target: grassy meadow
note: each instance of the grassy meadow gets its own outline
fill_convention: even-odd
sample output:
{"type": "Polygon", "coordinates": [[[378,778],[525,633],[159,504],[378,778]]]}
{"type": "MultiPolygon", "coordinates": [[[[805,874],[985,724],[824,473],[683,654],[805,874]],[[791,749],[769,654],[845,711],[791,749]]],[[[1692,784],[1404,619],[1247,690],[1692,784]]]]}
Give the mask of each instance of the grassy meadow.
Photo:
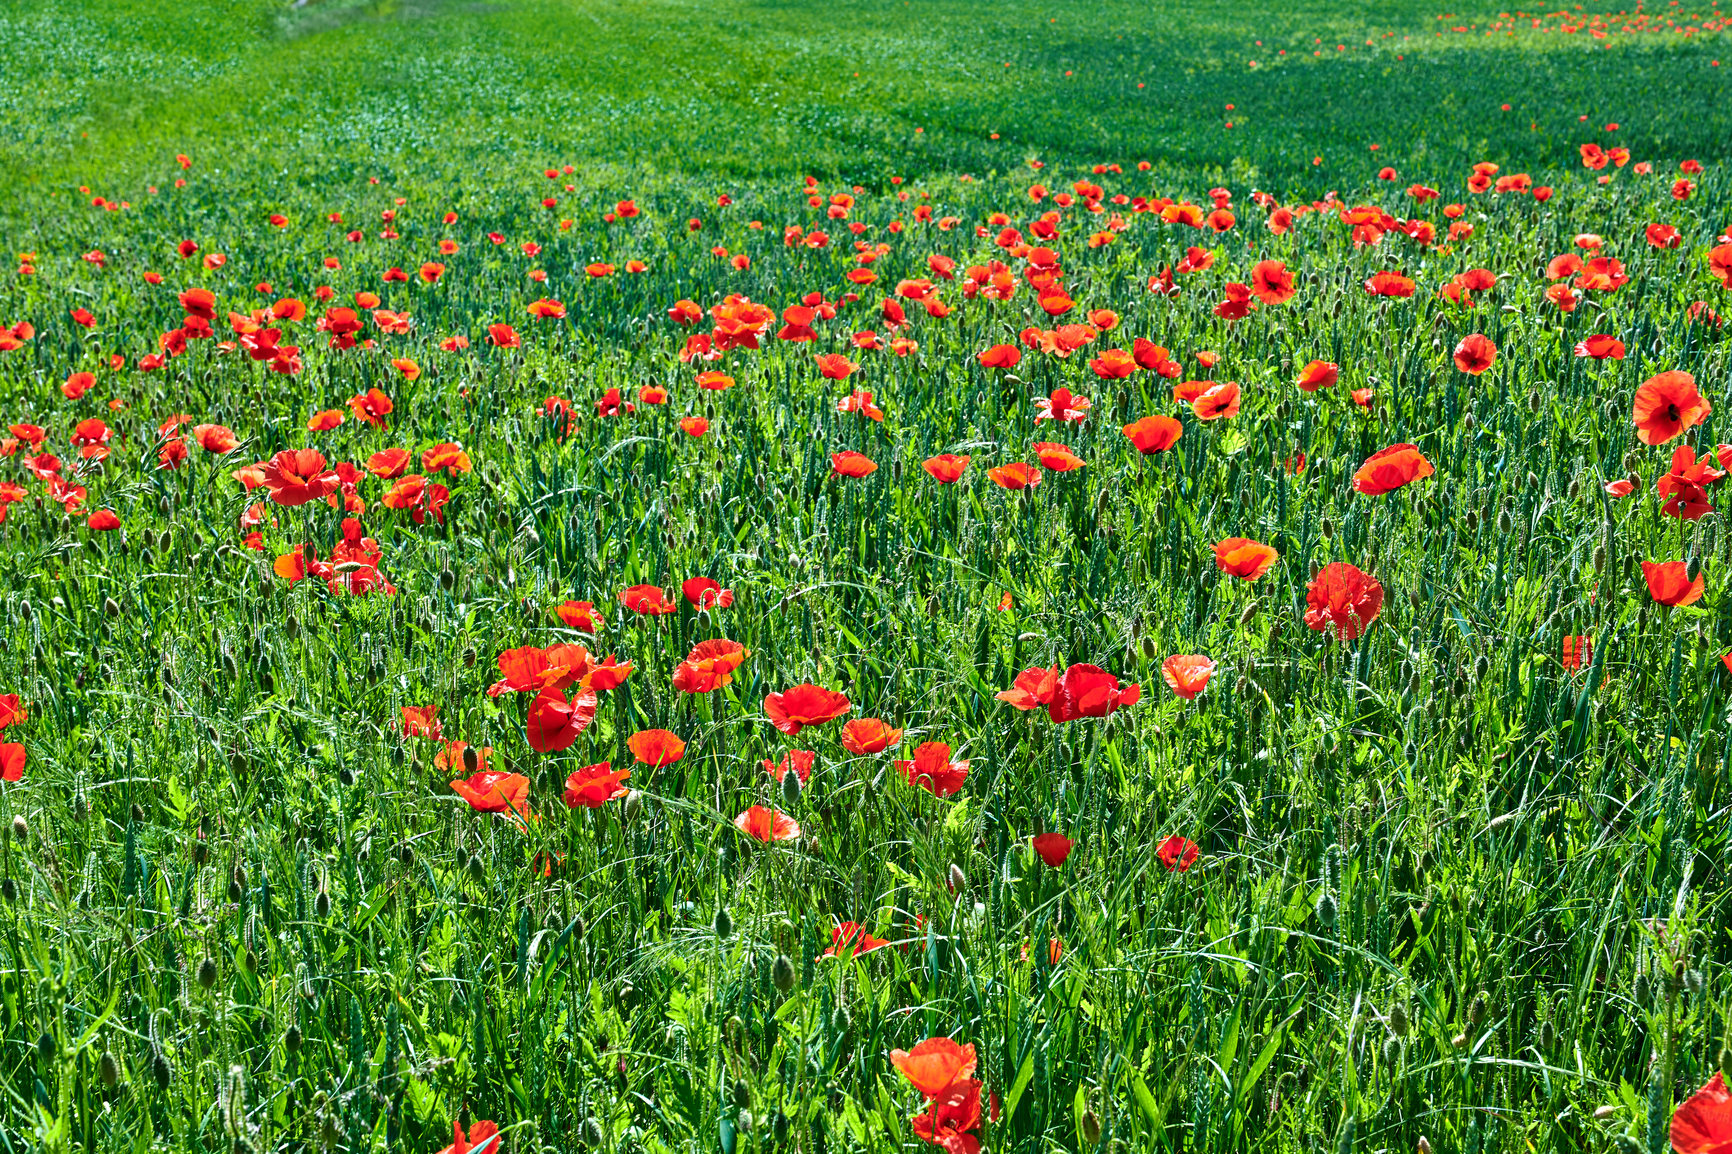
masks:
{"type": "Polygon", "coordinates": [[[0,1145],[33,1152],[544,1154],[1155,1151],[1721,1151],[1731,1147],[1732,944],[1732,540],[1719,511],[1732,469],[1732,28],[1713,7],[1464,11],[1416,4],[1203,6],[632,0],[98,6],[0,1],[0,1145]]]}

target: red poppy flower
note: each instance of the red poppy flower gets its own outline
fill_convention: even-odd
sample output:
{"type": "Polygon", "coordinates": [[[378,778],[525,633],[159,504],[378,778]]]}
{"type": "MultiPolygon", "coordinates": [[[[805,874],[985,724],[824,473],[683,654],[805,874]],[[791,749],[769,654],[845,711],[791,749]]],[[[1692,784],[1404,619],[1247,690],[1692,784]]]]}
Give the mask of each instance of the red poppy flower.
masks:
{"type": "Polygon", "coordinates": [[[598,704],[597,694],[586,687],[568,701],[560,689],[551,687],[539,691],[527,710],[526,735],[530,747],[540,753],[558,752],[569,748],[594,719],[598,704]]]}
{"type": "Polygon", "coordinates": [[[917,1091],[929,1099],[938,1097],[953,1085],[973,1075],[978,1064],[974,1044],[960,1044],[948,1037],[927,1038],[907,1051],[892,1049],[889,1056],[892,1064],[917,1091]]]}
{"type": "Polygon", "coordinates": [[[1183,433],[1181,422],[1164,415],[1154,415],[1141,418],[1135,422],[1123,426],[1121,431],[1139,452],[1145,455],[1170,450],[1183,433]]]}
{"type": "Polygon", "coordinates": [[[0,747],[0,781],[16,782],[21,780],[27,761],[25,747],[18,743],[2,743],[0,747]]]}
{"type": "Polygon", "coordinates": [[[1455,348],[1453,355],[1454,362],[1458,369],[1471,375],[1480,375],[1487,371],[1495,362],[1498,353],[1495,344],[1481,334],[1470,334],[1462,339],[1455,348]]]}
{"type": "Polygon", "coordinates": [[[1047,866],[1055,869],[1061,867],[1067,859],[1075,845],[1073,840],[1055,832],[1047,832],[1032,837],[1032,845],[1036,853],[1047,866]]]}
{"type": "Polygon", "coordinates": [[[1308,627],[1320,632],[1333,625],[1344,642],[1357,639],[1380,614],[1383,598],[1383,588],[1377,581],[1350,563],[1336,562],[1323,567],[1307,589],[1308,610],[1304,618],[1308,627]]]}
{"type": "Polygon", "coordinates": [[[944,484],[951,484],[960,479],[966,469],[971,458],[967,455],[943,454],[926,459],[922,463],[923,469],[936,480],[944,484]]]}
{"type": "Polygon", "coordinates": [[[908,783],[926,789],[939,798],[951,796],[961,788],[968,774],[969,762],[965,760],[950,762],[951,749],[948,744],[939,742],[926,742],[917,747],[912,760],[896,760],[895,767],[908,783]]]}
{"type": "Polygon", "coordinates": [[[297,506],[326,498],[336,491],[339,481],[335,471],[325,469],[326,461],[322,454],[312,449],[279,451],[263,468],[264,482],[274,503],[286,506],[297,506]]]}
{"type": "Polygon", "coordinates": [[[714,639],[697,643],[673,673],[672,683],[674,688],[684,693],[708,693],[730,684],[733,674],[750,654],[740,643],[725,639],[714,639]]]}
{"type": "Polygon", "coordinates": [[[841,743],[848,752],[857,756],[864,756],[880,753],[900,742],[903,733],[901,729],[892,727],[879,718],[852,719],[844,724],[841,736],[841,743]]]}
{"type": "Polygon", "coordinates": [[[1193,865],[1200,853],[1200,848],[1193,842],[1186,838],[1176,835],[1171,835],[1162,841],[1157,850],[1157,857],[1169,871],[1185,872],[1193,865]]]}
{"type": "Polygon", "coordinates": [[[734,824],[737,829],[751,838],[766,843],[796,840],[801,836],[802,830],[798,823],[785,814],[756,804],[735,817],[734,824]]]}
{"type": "Polygon", "coordinates": [[[1096,666],[1085,664],[1073,664],[1058,676],[1053,693],[1047,704],[1050,719],[1055,723],[1063,723],[1083,718],[1104,717],[1139,700],[1141,695],[1140,686],[1134,683],[1121,688],[1119,679],[1096,666]]]}
{"type": "Polygon", "coordinates": [[[1573,351],[1575,356],[1602,360],[1607,359],[1622,360],[1626,354],[1625,343],[1607,334],[1595,334],[1576,344],[1573,351]]]}
{"type": "Polygon", "coordinates": [[[1192,402],[1193,411],[1199,420],[1207,421],[1224,418],[1232,418],[1240,412],[1241,390],[1237,383],[1229,381],[1213,385],[1192,402]]]}
{"type": "Polygon", "coordinates": [[[120,528],[121,523],[117,515],[111,511],[104,509],[96,512],[91,515],[87,523],[89,529],[93,531],[112,531],[120,528]]]}
{"type": "Polygon", "coordinates": [[[683,758],[686,747],[685,741],[672,732],[661,728],[635,732],[627,741],[627,746],[638,761],[652,767],[661,767],[675,763],[683,758]]]}
{"type": "Polygon", "coordinates": [[[1313,360],[1306,364],[1300,372],[1296,383],[1303,391],[1312,392],[1335,385],[1339,379],[1339,366],[1335,363],[1318,360],[1313,360]]]}
{"type": "Polygon", "coordinates": [[[1044,468],[1059,472],[1073,471],[1084,467],[1085,463],[1063,444],[1050,442],[1034,442],[1033,450],[1044,468]]]}
{"type": "Polygon", "coordinates": [[[841,354],[832,353],[816,354],[815,360],[819,368],[821,376],[827,379],[845,380],[860,366],[841,354]]]}
{"type": "Polygon", "coordinates": [[[1675,1154],[1732,1154],[1732,1097],[1719,1070],[1706,1084],[1676,1109],[1670,1124],[1670,1143],[1675,1154]]]}
{"type": "Polygon", "coordinates": [[[1562,667],[1569,671],[1576,671],[1592,661],[1593,648],[1591,638],[1587,636],[1566,636],[1562,639],[1560,659],[1562,667]]]}
{"type": "Polygon", "coordinates": [[[890,945],[887,940],[874,937],[856,922],[842,922],[832,930],[832,945],[824,951],[822,956],[847,958],[866,954],[890,945]]]}
{"type": "Polygon", "coordinates": [[[1002,488],[1013,491],[1036,487],[1041,483],[1042,473],[1039,467],[1021,462],[1017,462],[988,469],[988,478],[1002,488]]]}
{"type": "Polygon", "coordinates": [[[403,737],[417,736],[426,737],[438,740],[442,739],[442,725],[437,718],[438,705],[401,707],[403,737]]]}
{"type": "Polygon", "coordinates": [[[632,775],[629,770],[613,770],[610,762],[604,762],[579,768],[568,775],[562,795],[563,802],[569,808],[599,808],[608,802],[625,796],[629,790],[621,783],[632,775]]]}
{"type": "Polygon", "coordinates": [[[929,1144],[943,1148],[947,1154],[979,1154],[981,1147],[980,1139],[974,1132],[981,1123],[980,1097],[982,1086],[980,1082],[970,1079],[950,1085],[930,1101],[924,1112],[910,1119],[910,1125],[916,1135],[929,1144]]]}
{"type": "Polygon", "coordinates": [[[859,478],[867,477],[878,468],[877,464],[862,454],[851,450],[846,450],[831,454],[832,466],[832,475],[859,478]]]}
{"type": "Polygon", "coordinates": [[[639,584],[621,591],[618,595],[619,603],[632,612],[647,616],[657,616],[670,614],[678,612],[678,605],[668,600],[665,591],[658,586],[647,584],[639,584]]]}
{"type": "Polygon", "coordinates": [[[1377,452],[1365,461],[1353,476],[1353,485],[1356,491],[1368,495],[1381,495],[1433,474],[1435,469],[1414,444],[1398,444],[1377,452]]]}
{"type": "Polygon", "coordinates": [[[773,762],[768,759],[762,759],[763,768],[773,779],[779,782],[791,771],[795,774],[798,781],[803,784],[809,780],[815,766],[816,752],[808,750],[789,750],[779,762],[773,762]]]}
{"type": "Polygon", "coordinates": [[[802,683],[780,693],[769,693],[764,700],[765,713],[778,730],[789,736],[797,735],[803,727],[823,724],[842,716],[851,710],[851,702],[843,693],[808,683],[802,683]]]}
{"type": "Polygon", "coordinates": [[[593,668],[588,650],[580,644],[562,644],[544,648],[526,646],[502,651],[495,661],[504,677],[489,687],[486,694],[492,698],[506,692],[538,692],[547,688],[563,689],[588,677],[593,668]]]}
{"type": "Polygon", "coordinates": [[[495,347],[506,348],[521,348],[521,340],[513,327],[504,323],[493,323],[486,326],[490,341],[495,347]]]}
{"type": "Polygon", "coordinates": [[[0,695],[0,734],[9,726],[22,723],[27,720],[29,715],[18,694],[0,695]]]}
{"type": "Polygon", "coordinates": [[[450,785],[475,811],[487,813],[511,813],[522,819],[528,814],[527,799],[530,782],[526,776],[486,769],[466,779],[453,780],[450,785]]]}
{"type": "Polygon", "coordinates": [[[1250,286],[1252,293],[1266,304],[1277,305],[1284,303],[1293,297],[1297,291],[1292,274],[1283,262],[1271,260],[1262,260],[1253,267],[1250,286]]]}
{"type": "Polygon", "coordinates": [[[694,438],[702,437],[708,431],[709,423],[705,418],[696,416],[688,416],[681,419],[679,423],[683,432],[694,438]]]}
{"type": "Polygon", "coordinates": [[[1035,423],[1039,423],[1043,420],[1055,420],[1063,423],[1084,421],[1092,405],[1089,398],[1074,394],[1067,388],[1060,386],[1047,397],[1037,397],[1035,423]]]}
{"type": "Polygon", "coordinates": [[[1395,272],[1383,271],[1373,275],[1364,282],[1365,291],[1371,295],[1400,298],[1413,297],[1417,284],[1410,278],[1395,272]]]}
{"type": "Polygon", "coordinates": [[[1642,566],[1647,587],[1653,600],[1665,605],[1681,607],[1693,604],[1705,594],[1704,577],[1699,572],[1693,581],[1689,578],[1687,563],[1682,561],[1655,563],[1644,561],[1642,566]]]}
{"type": "Polygon", "coordinates": [[[838,400],[836,406],[837,413],[857,412],[874,421],[881,422],[885,419],[883,411],[873,403],[873,394],[870,390],[855,389],[847,396],[838,400]]]}
{"type": "Polygon", "coordinates": [[[1176,655],[1166,658],[1161,668],[1163,678],[1171,690],[1178,696],[1187,700],[1195,698],[1205,689],[1216,668],[1216,662],[1204,655],[1176,655]]]}
{"type": "Polygon", "coordinates": [[[1687,520],[1696,520],[1714,510],[1707,498],[1706,487],[1724,477],[1726,473],[1713,467],[1717,457],[1712,453],[1705,453],[1699,459],[1689,446],[1681,444],[1674,451],[1669,471],[1656,480],[1656,492],[1667,499],[1661,509],[1664,514],[1687,520]]]}
{"type": "Polygon", "coordinates": [[[453,1124],[453,1143],[439,1152],[439,1154],[496,1154],[499,1145],[498,1138],[499,1131],[495,1122],[484,1120],[473,1121],[466,1140],[462,1128],[455,1120],[453,1124]]]}
{"type": "Polygon", "coordinates": [[[594,634],[597,630],[598,622],[595,606],[591,602],[567,600],[555,609],[556,614],[566,627],[582,632],[594,634]]]}
{"type": "Polygon", "coordinates": [[[684,581],[681,586],[682,594],[686,601],[696,609],[702,611],[728,607],[733,604],[734,596],[732,590],[723,588],[715,581],[706,577],[694,577],[684,581]]]}
{"type": "Polygon", "coordinates": [[[1012,344],[998,344],[984,350],[977,355],[978,362],[984,367],[1009,369],[1015,367],[1020,361],[1022,353],[1012,344]]]}
{"type": "Polygon", "coordinates": [[[1255,581],[1269,571],[1279,558],[1279,552],[1270,546],[1250,539],[1233,537],[1225,539],[1215,545],[1214,552],[1218,569],[1223,573],[1249,581],[1255,581]]]}
{"type": "Polygon", "coordinates": [[[1633,406],[1633,418],[1639,441],[1648,445],[1665,444],[1699,423],[1713,410],[1697,389],[1694,377],[1688,372],[1673,370],[1658,374],[1644,382],[1636,391],[1633,406]]]}

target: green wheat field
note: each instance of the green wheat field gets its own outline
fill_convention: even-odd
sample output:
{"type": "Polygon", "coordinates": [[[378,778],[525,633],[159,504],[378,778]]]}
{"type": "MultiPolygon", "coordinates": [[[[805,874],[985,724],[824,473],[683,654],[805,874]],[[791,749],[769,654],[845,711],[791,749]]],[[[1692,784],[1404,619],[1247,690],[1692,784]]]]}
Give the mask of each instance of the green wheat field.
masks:
{"type": "Polygon", "coordinates": [[[1396,1152],[1732,1152],[1732,531],[1732,18],[1697,0],[1556,8],[934,0],[244,0],[228,5],[0,0],[0,1154],[407,1154],[1396,1152]]]}

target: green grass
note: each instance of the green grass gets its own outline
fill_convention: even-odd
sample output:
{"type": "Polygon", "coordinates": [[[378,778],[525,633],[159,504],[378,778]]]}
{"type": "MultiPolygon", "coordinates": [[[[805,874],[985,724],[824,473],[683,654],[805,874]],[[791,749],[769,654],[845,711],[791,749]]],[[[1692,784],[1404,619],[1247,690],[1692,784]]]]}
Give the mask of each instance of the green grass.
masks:
{"type": "Polygon", "coordinates": [[[918,1098],[888,1056],[936,1034],[973,1044],[999,1115],[981,1127],[988,1151],[1663,1149],[1669,1112],[1715,1068],[1727,1031],[1732,539],[1720,516],[1669,519],[1653,491],[1674,449],[1636,442],[1631,398],[1657,372],[1688,370],[1716,408],[1684,441],[1705,454],[1728,435],[1728,336],[1691,310],[1732,311],[1707,255],[1732,222],[1723,34],[1582,35],[1445,33],[1431,8],[1150,11],[1132,5],[351,4],[160,11],[125,3],[0,9],[0,120],[0,234],[36,271],[0,270],[0,323],[38,331],[0,359],[0,426],[34,422],[88,496],[64,511],[13,446],[0,473],[24,492],[0,524],[0,692],[25,700],[23,780],[0,785],[0,1142],[7,1151],[439,1151],[455,1119],[497,1121],[511,1151],[915,1151],[918,1098]],[[276,505],[231,471],[309,445],[335,463],[449,441],[470,455],[440,522],[385,507],[385,481],[358,485],[393,593],[350,596],[272,572],[306,542],[327,557],[343,533],[333,507],[276,505]],[[963,297],[961,270],[1006,255],[992,213],[1031,228],[1030,183],[1134,197],[1232,191],[1238,226],[1216,236],[1119,205],[1063,211],[1054,244],[1077,307],[1120,316],[1085,352],[988,370],[976,354],[1048,319],[1027,282],[1008,303],[963,297]],[[566,752],[531,750],[523,694],[488,695],[503,650],[573,641],[636,666],[566,752]],[[812,291],[839,306],[816,340],[725,353],[731,390],[699,391],[668,307],[740,293],[780,311],[812,291]],[[215,323],[291,295],[312,311],[282,328],[305,364],[287,376],[206,340],[144,373],[192,286],[215,292],[215,323]],[[1058,724],[995,699],[1025,668],[1095,663],[1143,692],[1111,717],[1058,724]],[[528,779],[529,828],[463,804],[431,738],[403,736],[402,708],[433,705],[443,730],[528,779]],[[906,731],[895,751],[849,754],[836,721],[784,737],[767,720],[765,696],[810,681],[906,731]],[[1304,624],[1311,574],[1341,560],[1375,575],[1387,596],[1366,636],[1345,646],[1304,624]],[[1438,225],[1440,246],[1392,233],[1366,248],[1330,213],[1275,236],[1251,193],[1300,204],[1326,192],[1438,225]],[[958,260],[940,319],[909,303],[910,355],[851,349],[901,279],[928,276],[931,253],[958,260]],[[1544,264],[1596,232],[1631,280],[1563,315],[1544,300],[1544,264]],[[342,306],[371,291],[413,327],[340,352],[315,327],[322,284],[342,306]],[[615,595],[703,574],[734,591],[728,608],[637,618],[615,595]],[[694,642],[721,636],[752,651],[727,688],[687,695],[671,679],[694,642]],[[1353,491],[1361,462],[1393,443],[1416,443],[1437,474],[1382,497],[1353,491]],[[1265,257],[1295,270],[1298,295],[1229,322],[1214,306],[1265,257]],[[241,446],[159,469],[160,423],[177,414],[233,428],[241,446]],[[923,741],[945,741],[971,768],[954,797],[912,788],[892,766],[923,741]],[[1046,440],[1069,444],[1087,465],[1012,494],[986,477],[1046,440]],[[1100,380],[1088,360],[1142,337],[1169,348],[1183,375],[1100,380]],[[638,792],[592,811],[561,804],[567,774],[608,759],[638,792]],[[1640,561],[1697,562],[1708,596],[1680,609],[1651,601],[1640,561]],[[387,424],[308,432],[308,417],[376,386],[394,400],[387,424]],[[1204,423],[1171,387],[1202,376],[1243,386],[1238,415],[1204,423]],[[1281,551],[1255,585],[1219,573],[1212,547],[1240,535],[1281,551]],[[1552,200],[1465,191],[1477,160],[1556,187],[1552,200]],[[765,846],[731,824],[752,803],[786,809],[805,836],[765,846]],[[1174,654],[1209,654],[1219,667],[1200,697],[1176,698],[1159,669],[1174,654]],[[1176,448],[1142,458],[1119,426],[1157,412],[1183,420],[1176,448]],[[1094,402],[1082,424],[1036,423],[1035,400],[1064,385],[1094,402]],[[858,959],[817,959],[845,919],[894,944],[858,959]],[[638,765],[626,740],[659,727],[688,743],[677,764],[638,765]],[[1623,143],[1656,171],[1583,172],[1577,148],[1623,143]],[[805,175],[825,197],[856,185],[858,236],[806,204],[805,175]],[[1196,244],[1216,255],[1169,300],[1146,286],[1196,244]],[[1447,280],[1477,266],[1503,278],[1471,308],[1439,298],[1447,280]],[[1484,376],[1457,371],[1451,350],[1476,331],[1501,350],[1484,376]],[[73,433],[89,417],[114,427],[107,461],[80,464],[73,433]],[[796,795],[760,769],[799,748],[818,768],[796,795]],[[553,611],[570,597],[604,608],[596,637],[565,629],[553,611]],[[1361,282],[1387,268],[1419,282],[1412,300],[1369,298],[1361,282]],[[602,417],[595,402],[652,384],[669,402],[602,417]],[[961,482],[940,487],[920,466],[941,451],[973,456],[961,482]],[[1042,865],[1029,838],[1055,830],[1077,841],[1061,869],[1042,865]],[[819,377],[813,353],[846,351],[862,365],[847,385],[819,377]],[[1294,377],[1313,358],[1341,365],[1338,386],[1306,394],[1294,377]],[[853,302],[854,240],[888,246],[853,302]],[[832,453],[854,449],[879,465],[868,478],[832,477],[832,453]],[[851,384],[872,391],[884,422],[835,408],[851,384]],[[1623,361],[1571,355],[1596,332],[1625,341],[1623,361]],[[1170,835],[1201,848],[1183,873],[1155,856],[1170,835]],[[1707,164],[1687,201],[1669,195],[1684,157],[1707,164]],[[789,224],[830,233],[827,249],[784,246],[789,224]],[[1592,636],[1591,664],[1565,669],[1564,638],[1592,636]],[[1681,230],[1676,250],[1642,240],[1652,221],[1681,230]],[[568,436],[542,410],[552,395],[575,409],[568,436]],[[521,349],[490,347],[491,322],[514,325],[521,349]],[[531,320],[538,298],[564,301],[565,319],[531,320]],[[82,369],[97,385],[76,401],[60,385],[82,369]],[[1088,245],[1116,212],[1119,240],[1088,245]],[[642,216],[602,221],[627,196],[642,216]]]}

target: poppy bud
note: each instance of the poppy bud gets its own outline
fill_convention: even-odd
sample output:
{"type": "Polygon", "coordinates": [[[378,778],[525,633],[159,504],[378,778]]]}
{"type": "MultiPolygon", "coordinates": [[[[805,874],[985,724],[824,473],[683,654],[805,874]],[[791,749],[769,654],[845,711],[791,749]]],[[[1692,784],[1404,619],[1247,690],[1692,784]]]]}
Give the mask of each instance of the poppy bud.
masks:
{"type": "Polygon", "coordinates": [[[1531,413],[1538,413],[1542,403],[1540,394],[1536,389],[1530,392],[1528,399],[1528,406],[1531,413]]]}
{"type": "Polygon", "coordinates": [[[1542,1024],[1538,1033],[1538,1042],[1542,1050],[1549,1051],[1555,1049],[1557,1041],[1556,1030],[1554,1023],[1548,1020],[1542,1024]]]}
{"type": "Polygon", "coordinates": [[[714,918],[713,926],[715,934],[720,938],[726,938],[731,936],[733,931],[733,923],[730,915],[725,907],[719,907],[714,918]]]}
{"type": "Polygon", "coordinates": [[[1596,572],[1604,572],[1606,568],[1607,558],[1607,552],[1606,548],[1603,544],[1596,547],[1592,556],[1592,564],[1596,572]]]}
{"type": "Polygon", "coordinates": [[[1693,995],[1700,995],[1705,987],[1705,977],[1699,969],[1691,968],[1686,970],[1683,976],[1683,985],[1686,991],[1693,995]]]}
{"type": "Polygon", "coordinates": [[[19,606],[19,611],[24,620],[28,621],[33,618],[33,609],[29,600],[25,599],[20,601],[19,606]]]}
{"type": "Polygon", "coordinates": [[[471,776],[479,772],[479,754],[473,746],[466,746],[462,753],[462,760],[465,773],[471,776]]]}
{"type": "Polygon", "coordinates": [[[140,561],[142,566],[148,569],[154,565],[154,557],[152,551],[148,548],[143,548],[140,553],[140,561]]]}
{"type": "Polygon", "coordinates": [[[331,903],[328,890],[320,889],[315,897],[314,906],[315,916],[322,920],[330,915],[331,903]]]}
{"type": "Polygon", "coordinates": [[[414,861],[414,853],[413,846],[409,843],[404,843],[398,849],[398,857],[400,862],[405,866],[412,865],[414,861]]]}
{"type": "Polygon", "coordinates": [[[1468,1043],[1469,1039],[1467,1034],[1465,1032],[1455,1035],[1451,1040],[1451,1045],[1458,1049],[1465,1047],[1468,1043]]]}
{"type": "Polygon", "coordinates": [[[966,876],[958,864],[952,863],[949,870],[949,884],[953,894],[960,896],[966,892],[968,883],[966,876]]]}
{"type": "Polygon", "coordinates": [[[197,981],[201,987],[208,990],[215,984],[218,976],[217,966],[211,958],[207,957],[200,964],[196,973],[197,981]]]}
{"type": "Polygon", "coordinates": [[[1142,642],[1141,647],[1142,653],[1147,660],[1153,660],[1157,657],[1159,650],[1153,637],[1145,637],[1142,642]]]}
{"type": "Polygon", "coordinates": [[[1432,1154],[1432,1146],[1423,1134],[1418,1138],[1417,1145],[1417,1154],[1432,1154]]]}
{"type": "Polygon", "coordinates": [[[1320,527],[1320,533],[1325,540],[1332,540],[1335,532],[1335,527],[1332,519],[1326,517],[1321,520],[1320,527]]]}
{"type": "Polygon", "coordinates": [[[1697,579],[1700,574],[1702,566],[1700,557],[1696,555],[1692,555],[1688,560],[1686,566],[1686,580],[1692,583],[1697,579]]]}
{"type": "Polygon", "coordinates": [[[1471,1001],[1467,1010],[1467,1019],[1470,1024],[1475,1027],[1482,1025],[1488,1016],[1489,1008],[1486,993],[1482,990],[1477,993],[1471,1001]]]}
{"type": "Polygon", "coordinates": [[[1082,1136],[1088,1144],[1093,1145],[1099,1142],[1101,1134],[1101,1123],[1099,1117],[1090,1109],[1084,1112],[1080,1122],[1082,1136]]]}
{"type": "Polygon", "coordinates": [[[799,803],[802,787],[797,773],[790,771],[785,773],[780,783],[783,802],[790,809],[796,807],[799,803]]]}
{"type": "Polygon", "coordinates": [[[1398,1037],[1405,1036],[1410,1024],[1407,1010],[1405,1006],[1400,1003],[1391,1008],[1388,1018],[1388,1025],[1391,1032],[1398,1037]]]}
{"type": "Polygon", "coordinates": [[[1476,426],[1477,422],[1473,413],[1470,412],[1464,415],[1463,420],[1464,429],[1471,432],[1476,426]]]}
{"type": "Polygon", "coordinates": [[[467,862],[469,872],[477,882],[484,881],[486,874],[485,867],[478,854],[472,854],[467,862]]]}
{"type": "Polygon", "coordinates": [[[464,650],[463,660],[466,667],[471,668],[475,665],[477,658],[476,650],[472,647],[469,647],[464,650]]]}
{"type": "Polygon", "coordinates": [[[1732,1047],[1723,1047],[1720,1051],[1718,1057],[1718,1066],[1724,1078],[1732,1078],[1732,1047]]]}
{"type": "Polygon", "coordinates": [[[453,589],[455,582],[455,575],[451,569],[447,567],[441,570],[438,576],[438,582],[441,589],[448,592],[453,589]]]}
{"type": "Polygon", "coordinates": [[[172,1068],[165,1055],[158,1051],[152,1057],[152,1075],[160,1090],[166,1090],[172,1081],[173,1073],[172,1068]]]}
{"type": "Polygon", "coordinates": [[[112,1053],[105,1050],[99,1058],[99,1076],[105,1087],[112,1089],[117,1085],[120,1077],[120,1071],[117,1061],[112,1053]]]}
{"type": "Polygon", "coordinates": [[[785,954],[779,954],[775,959],[772,965],[771,976],[776,989],[785,994],[791,990],[795,983],[795,974],[792,962],[785,954]]]}
{"type": "Polygon", "coordinates": [[[743,1109],[748,1108],[751,1103],[751,1094],[749,1084],[743,1079],[737,1079],[732,1088],[732,1099],[736,1107],[743,1109]]]}
{"type": "Polygon", "coordinates": [[[1338,915],[1338,903],[1332,894],[1326,890],[1319,898],[1316,907],[1316,915],[1320,924],[1326,928],[1333,927],[1338,915]]]}
{"type": "Polygon", "coordinates": [[[893,481],[897,484],[901,484],[903,466],[901,457],[897,457],[892,462],[892,473],[893,481]]]}
{"type": "Polygon", "coordinates": [[[638,790],[630,790],[626,795],[623,805],[623,817],[627,823],[634,822],[641,811],[643,802],[643,793],[638,790]]]}
{"type": "Polygon", "coordinates": [[[21,842],[27,838],[28,832],[28,824],[26,818],[22,815],[15,815],[11,826],[13,837],[21,842]]]}
{"type": "Polygon", "coordinates": [[[285,1032],[283,1039],[285,1050],[290,1053],[298,1052],[303,1042],[303,1034],[297,1025],[291,1025],[285,1032]]]}
{"type": "Polygon", "coordinates": [[[1242,611],[1239,617],[1239,626],[1243,627],[1249,624],[1255,617],[1259,609],[1259,603],[1255,600],[1251,600],[1242,611]]]}
{"type": "Polygon", "coordinates": [[[1383,1058],[1386,1065],[1395,1066],[1399,1061],[1401,1053],[1401,1043],[1399,1039],[1392,1036],[1385,1039],[1382,1048],[1383,1058]]]}

